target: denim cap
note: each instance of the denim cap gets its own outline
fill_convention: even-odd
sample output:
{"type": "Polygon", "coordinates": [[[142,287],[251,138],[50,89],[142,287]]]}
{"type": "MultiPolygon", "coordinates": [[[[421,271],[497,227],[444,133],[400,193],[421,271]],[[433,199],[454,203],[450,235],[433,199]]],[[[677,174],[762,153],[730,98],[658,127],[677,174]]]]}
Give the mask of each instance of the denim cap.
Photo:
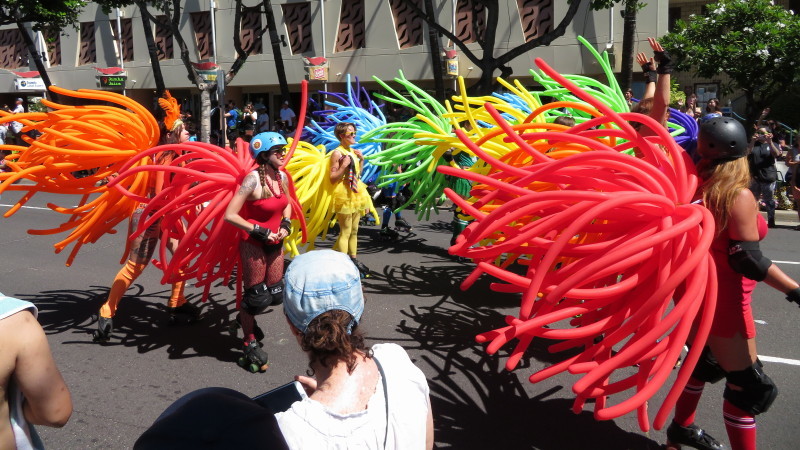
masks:
{"type": "Polygon", "coordinates": [[[319,315],[331,310],[342,310],[348,312],[354,319],[348,327],[348,334],[355,323],[359,322],[364,309],[364,300],[359,272],[349,257],[343,253],[331,250],[315,250],[300,255],[294,258],[285,273],[284,312],[292,324],[304,334],[309,324],[319,315]]]}

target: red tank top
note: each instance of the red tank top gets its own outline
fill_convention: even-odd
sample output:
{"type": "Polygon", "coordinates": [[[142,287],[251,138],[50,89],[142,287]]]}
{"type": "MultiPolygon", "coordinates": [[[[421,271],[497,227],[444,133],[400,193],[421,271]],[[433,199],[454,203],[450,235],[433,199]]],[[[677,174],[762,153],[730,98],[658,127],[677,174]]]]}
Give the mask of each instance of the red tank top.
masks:
{"type": "MultiPolygon", "coordinates": [[[[257,224],[262,227],[267,228],[274,233],[278,230],[283,217],[282,213],[288,204],[288,198],[286,194],[283,194],[278,197],[272,197],[245,202],[240,213],[241,216],[250,223],[257,224]]],[[[258,245],[258,241],[252,240],[245,231],[245,238],[252,243],[258,245]]]]}
{"type": "MultiPolygon", "coordinates": [[[[736,300],[740,301],[744,304],[749,304],[751,299],[751,294],[758,282],[747,278],[733,270],[728,263],[728,249],[730,240],[727,230],[723,230],[721,234],[713,240],[711,247],[712,256],[715,261],[717,269],[718,285],[718,300],[736,300]]],[[[759,241],[764,239],[767,235],[768,229],[767,223],[761,214],[757,214],[757,222],[759,237],[759,241]]]]}

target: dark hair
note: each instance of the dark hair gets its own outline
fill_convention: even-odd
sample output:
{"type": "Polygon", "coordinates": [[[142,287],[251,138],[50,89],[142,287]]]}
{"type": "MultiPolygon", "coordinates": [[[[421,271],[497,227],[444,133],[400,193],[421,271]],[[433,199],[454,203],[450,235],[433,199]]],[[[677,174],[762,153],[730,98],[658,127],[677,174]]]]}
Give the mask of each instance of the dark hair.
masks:
{"type": "MultiPolygon", "coordinates": [[[[645,115],[649,115],[650,112],[653,106],[654,101],[652,97],[649,97],[642,100],[636,104],[632,108],[632,112],[633,112],[645,115]]],[[[643,124],[639,121],[630,123],[634,129],[639,130],[643,124]]]]}
{"type": "Polygon", "coordinates": [[[338,360],[344,360],[347,365],[348,373],[352,373],[357,364],[357,355],[359,351],[365,353],[371,358],[371,350],[365,346],[363,334],[357,328],[356,323],[348,334],[348,327],[353,320],[353,316],[348,312],[341,310],[330,310],[318,316],[310,322],[303,336],[300,344],[302,349],[310,354],[310,365],[318,361],[324,368],[338,360]]]}
{"type": "Polygon", "coordinates": [[[357,129],[355,124],[350,122],[340,122],[335,125],[334,131],[334,135],[337,139],[341,140],[341,136],[346,132],[348,127],[353,127],[354,132],[357,129]]]}
{"type": "Polygon", "coordinates": [[[567,116],[558,116],[553,122],[553,123],[570,127],[573,127],[575,124],[575,120],[573,117],[567,116]]]}

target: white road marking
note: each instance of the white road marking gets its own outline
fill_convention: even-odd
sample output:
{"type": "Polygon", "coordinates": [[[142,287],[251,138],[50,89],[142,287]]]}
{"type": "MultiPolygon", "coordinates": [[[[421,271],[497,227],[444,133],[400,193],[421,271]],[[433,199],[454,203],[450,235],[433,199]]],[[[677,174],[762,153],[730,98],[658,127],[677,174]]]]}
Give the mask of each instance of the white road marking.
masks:
{"type": "Polygon", "coordinates": [[[754,320],[754,322],[758,324],[765,325],[767,324],[767,322],[763,320],[754,320]]]}
{"type": "Polygon", "coordinates": [[[800,264],[800,262],[790,261],[773,261],[773,263],[780,264],[789,264],[796,265],[800,264]]]}
{"type": "Polygon", "coordinates": [[[800,366],[800,360],[798,360],[783,358],[767,356],[759,355],[759,359],[765,362],[771,362],[787,364],[791,365],[800,366]]]}
{"type": "MultiPolygon", "coordinates": [[[[44,207],[24,206],[20,207],[24,209],[26,208],[28,209],[45,210],[51,210],[50,208],[44,207]]],[[[4,204],[0,204],[0,207],[9,207],[9,208],[14,206],[16,205],[4,204]]]]}

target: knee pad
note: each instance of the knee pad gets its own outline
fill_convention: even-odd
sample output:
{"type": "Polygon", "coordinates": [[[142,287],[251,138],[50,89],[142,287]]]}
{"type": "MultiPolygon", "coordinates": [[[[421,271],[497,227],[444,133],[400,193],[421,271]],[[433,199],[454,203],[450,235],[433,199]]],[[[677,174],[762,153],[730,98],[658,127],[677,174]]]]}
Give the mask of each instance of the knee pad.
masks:
{"type": "Polygon", "coordinates": [[[729,384],[739,387],[742,390],[735,390],[726,385],[724,392],[723,397],[732,404],[740,409],[753,415],[757,415],[768,410],[777,396],[778,392],[777,386],[774,383],[763,371],[761,362],[757,360],[752,367],[742,370],[728,373],[726,377],[729,384]]]}
{"type": "Polygon", "coordinates": [[[284,300],[284,281],[282,280],[277,283],[267,286],[268,292],[271,298],[270,305],[275,306],[282,304],[284,300]]]}
{"type": "Polygon", "coordinates": [[[693,371],[691,376],[696,379],[708,383],[715,383],[724,378],[726,374],[711,352],[709,347],[705,347],[702,352],[698,361],[693,371]]]}
{"type": "Polygon", "coordinates": [[[243,310],[252,315],[255,315],[263,313],[271,303],[271,296],[269,292],[269,289],[266,284],[262,282],[247,289],[245,289],[241,306],[243,310]]]}

